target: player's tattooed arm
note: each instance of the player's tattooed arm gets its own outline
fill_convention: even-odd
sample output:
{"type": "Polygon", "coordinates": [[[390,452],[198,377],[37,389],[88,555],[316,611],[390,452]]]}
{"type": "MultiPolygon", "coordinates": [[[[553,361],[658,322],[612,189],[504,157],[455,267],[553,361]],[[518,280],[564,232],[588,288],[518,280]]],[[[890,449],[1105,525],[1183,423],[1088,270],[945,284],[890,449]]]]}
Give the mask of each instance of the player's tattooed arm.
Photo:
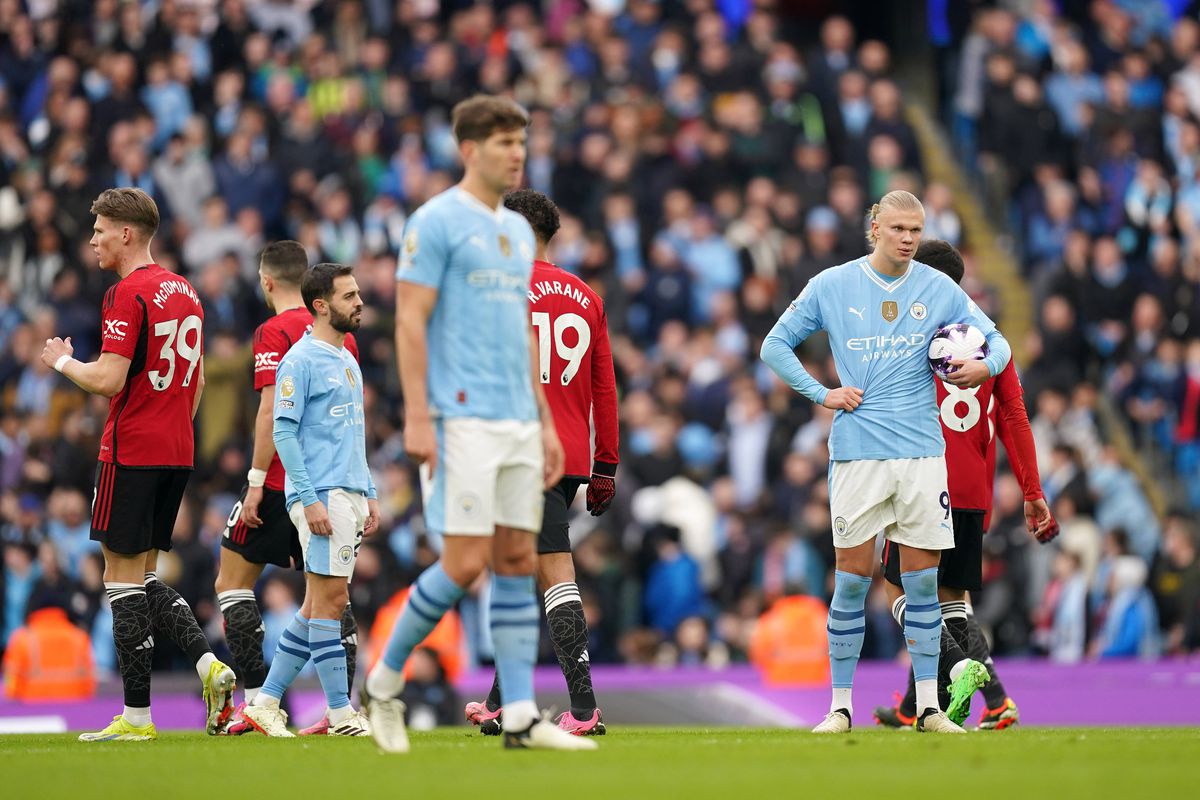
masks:
{"type": "Polygon", "coordinates": [[[193,403],[193,407],[191,416],[194,420],[199,407],[206,383],[204,358],[202,355],[199,360],[196,390],[193,403]]]}
{"type": "Polygon", "coordinates": [[[364,536],[369,536],[375,532],[378,528],[380,520],[380,512],[378,502],[375,498],[367,500],[368,514],[364,524],[364,536]]]}
{"type": "MultiPolygon", "coordinates": [[[[273,436],[273,412],[275,400],[275,384],[264,385],[260,393],[260,404],[256,417],[251,468],[263,472],[268,470],[275,452],[273,436]]],[[[263,486],[250,486],[247,491],[241,514],[242,521],[250,528],[257,528],[263,523],[258,513],[263,495],[263,486]]]]}
{"type": "Polygon", "coordinates": [[[83,362],[73,358],[73,348],[70,337],[64,339],[55,337],[46,341],[40,358],[47,367],[57,370],[82,389],[90,393],[110,397],[119,393],[125,386],[131,361],[129,358],[110,352],[103,352],[95,362],[83,362]]]}

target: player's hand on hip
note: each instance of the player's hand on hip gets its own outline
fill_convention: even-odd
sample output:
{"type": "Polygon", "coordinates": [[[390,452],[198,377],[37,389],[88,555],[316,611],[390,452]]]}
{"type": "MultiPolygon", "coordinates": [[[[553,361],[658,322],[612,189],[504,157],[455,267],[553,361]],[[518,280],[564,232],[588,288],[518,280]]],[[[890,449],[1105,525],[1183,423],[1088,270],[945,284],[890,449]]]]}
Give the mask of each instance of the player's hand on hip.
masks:
{"type": "Polygon", "coordinates": [[[987,366],[983,361],[974,359],[954,359],[949,361],[950,365],[957,368],[945,378],[946,382],[961,388],[975,388],[981,385],[992,376],[987,366]]]}
{"type": "Polygon", "coordinates": [[[377,500],[368,498],[367,503],[368,514],[364,524],[364,536],[369,536],[375,532],[378,528],[380,520],[380,514],[377,500]]]}
{"type": "Polygon", "coordinates": [[[73,356],[73,349],[70,336],[65,339],[57,337],[46,340],[41,357],[42,363],[52,369],[62,355],[73,356]]]}
{"type": "Polygon", "coordinates": [[[310,531],[313,535],[328,536],[332,534],[332,525],[325,506],[322,502],[318,501],[310,505],[304,507],[304,511],[307,524],[310,531]]]}
{"type": "Polygon", "coordinates": [[[263,523],[258,513],[263,494],[263,487],[249,487],[244,500],[241,512],[241,520],[248,528],[257,528],[263,523]]]}
{"type": "Polygon", "coordinates": [[[433,424],[429,418],[422,419],[410,419],[406,421],[403,436],[405,452],[412,461],[425,468],[428,477],[432,478],[437,463],[437,442],[433,424]]]}
{"type": "Polygon", "coordinates": [[[615,473],[618,465],[598,462],[594,462],[586,495],[586,507],[592,516],[600,516],[609,508],[615,496],[615,473]]]}
{"type": "Polygon", "coordinates": [[[836,410],[853,411],[862,403],[863,391],[856,387],[841,387],[832,390],[828,393],[822,405],[827,408],[836,410]]]}
{"type": "Polygon", "coordinates": [[[561,443],[553,425],[543,425],[542,430],[544,489],[548,490],[558,483],[564,473],[564,464],[565,458],[561,443]]]}

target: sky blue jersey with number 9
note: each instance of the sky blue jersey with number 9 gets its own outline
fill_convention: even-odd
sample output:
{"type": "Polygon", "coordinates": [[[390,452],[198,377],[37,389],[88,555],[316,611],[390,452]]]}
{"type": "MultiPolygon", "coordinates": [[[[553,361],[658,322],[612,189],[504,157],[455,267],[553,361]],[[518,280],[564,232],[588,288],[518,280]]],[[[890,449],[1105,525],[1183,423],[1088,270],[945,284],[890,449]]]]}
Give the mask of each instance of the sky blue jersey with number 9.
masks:
{"type": "Polygon", "coordinates": [[[852,412],[836,411],[829,442],[831,461],[921,458],[945,453],[932,374],[926,351],[935,332],[944,325],[967,322],[984,332],[991,351],[985,362],[993,376],[1003,370],[1012,355],[1008,343],[989,319],[953,280],[941,272],[914,260],[902,277],[890,280],[873,269],[865,257],[822,271],[809,282],[770,331],[762,347],[762,359],[791,387],[816,403],[823,403],[829,391],[806,371],[793,350],[815,331],[826,330],[841,385],[859,387],[863,392],[862,404],[852,412]]]}

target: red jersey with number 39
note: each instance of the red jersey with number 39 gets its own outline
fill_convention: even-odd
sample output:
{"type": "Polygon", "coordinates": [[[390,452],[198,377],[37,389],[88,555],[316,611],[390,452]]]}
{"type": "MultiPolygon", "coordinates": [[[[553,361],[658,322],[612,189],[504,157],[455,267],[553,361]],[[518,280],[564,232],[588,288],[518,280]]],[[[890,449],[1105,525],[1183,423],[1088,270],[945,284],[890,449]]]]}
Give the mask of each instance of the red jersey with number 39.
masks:
{"type": "Polygon", "coordinates": [[[615,379],[605,311],[599,297],[584,281],[547,262],[535,261],[531,279],[530,294],[533,329],[538,343],[538,366],[539,374],[565,455],[565,476],[586,479],[590,476],[593,458],[591,429],[595,428],[595,461],[616,465],[618,461],[618,430],[615,379]]]}
{"type": "Polygon", "coordinates": [[[962,389],[935,378],[937,397],[944,438],[946,443],[946,462],[951,506],[956,510],[978,510],[990,515],[992,505],[995,465],[997,403],[1022,402],[1022,388],[1012,362],[997,376],[989,379],[976,389],[962,389]]]}
{"type": "Polygon", "coordinates": [[[194,453],[193,409],[200,376],[200,362],[203,355],[203,311],[197,293],[186,279],[167,271],[154,263],[136,269],[106,292],[102,313],[102,353],[115,353],[131,360],[124,388],[110,399],[110,409],[100,447],[99,461],[127,467],[193,468],[194,453]]]}
{"type": "MultiPolygon", "coordinates": [[[[297,307],[280,312],[259,326],[254,334],[253,345],[254,371],[254,389],[259,392],[276,383],[276,372],[283,355],[307,332],[312,329],[313,315],[304,307],[297,307]]],[[[283,492],[286,473],[276,452],[268,469],[264,485],[268,489],[283,492]]],[[[353,334],[347,333],[343,344],[355,359],[359,361],[359,352],[353,334]]]]}

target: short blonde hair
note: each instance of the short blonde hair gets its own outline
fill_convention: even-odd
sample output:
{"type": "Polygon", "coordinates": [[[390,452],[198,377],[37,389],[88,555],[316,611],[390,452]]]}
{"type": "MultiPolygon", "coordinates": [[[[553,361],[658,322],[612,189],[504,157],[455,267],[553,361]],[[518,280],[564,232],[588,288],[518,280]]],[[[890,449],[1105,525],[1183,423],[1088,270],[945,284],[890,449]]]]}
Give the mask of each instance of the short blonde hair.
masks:
{"type": "Polygon", "coordinates": [[[872,245],[876,245],[878,237],[872,229],[871,223],[877,221],[881,213],[885,211],[899,211],[903,212],[918,211],[924,216],[924,209],[920,200],[913,193],[903,190],[894,190],[883,196],[878,203],[874,204],[869,211],[867,224],[866,239],[872,245]]]}

